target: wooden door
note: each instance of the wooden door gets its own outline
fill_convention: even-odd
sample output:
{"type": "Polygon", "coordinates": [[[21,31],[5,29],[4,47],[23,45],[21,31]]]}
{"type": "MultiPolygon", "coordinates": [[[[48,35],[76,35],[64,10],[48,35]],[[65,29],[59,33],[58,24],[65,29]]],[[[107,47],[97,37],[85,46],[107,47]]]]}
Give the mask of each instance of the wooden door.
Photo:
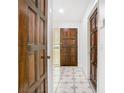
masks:
{"type": "Polygon", "coordinates": [[[97,80],[97,10],[95,10],[95,11],[90,18],[90,78],[93,85],[96,90],[97,80]]]}
{"type": "Polygon", "coordinates": [[[60,31],[60,43],[61,41],[60,48],[60,52],[61,66],[77,66],[77,29],[75,28],[61,28],[60,31]]]}
{"type": "Polygon", "coordinates": [[[19,0],[19,93],[48,93],[47,90],[48,90],[47,79],[47,29],[46,31],[47,25],[47,0],[19,0]]]}

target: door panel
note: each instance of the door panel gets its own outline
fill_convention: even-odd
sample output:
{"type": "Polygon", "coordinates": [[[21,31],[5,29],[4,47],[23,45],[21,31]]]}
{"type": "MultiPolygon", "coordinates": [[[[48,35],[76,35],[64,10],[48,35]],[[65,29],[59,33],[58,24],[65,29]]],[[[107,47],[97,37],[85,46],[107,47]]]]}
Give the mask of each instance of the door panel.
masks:
{"type": "Polygon", "coordinates": [[[90,19],[90,79],[95,89],[96,89],[97,81],[97,10],[95,10],[90,19]]]}
{"type": "Polygon", "coordinates": [[[46,30],[47,26],[47,0],[39,0],[19,0],[19,93],[48,93],[47,90],[48,90],[47,77],[47,34],[46,30]]]}
{"type": "Polygon", "coordinates": [[[41,58],[39,62],[40,75],[41,78],[45,73],[45,67],[44,69],[45,65],[45,60],[44,55],[45,57],[45,51],[43,50],[41,50],[40,53],[41,58]]]}
{"type": "Polygon", "coordinates": [[[60,41],[61,43],[60,48],[61,46],[60,51],[61,49],[60,54],[61,62],[61,66],[77,66],[77,29],[75,28],[61,28],[60,31],[60,41]]]}
{"type": "Polygon", "coordinates": [[[41,5],[40,9],[43,14],[45,13],[45,5],[44,7],[45,3],[45,0],[40,0],[40,5],[41,5]]]}
{"type": "Polygon", "coordinates": [[[32,54],[33,55],[29,55],[28,58],[28,64],[29,68],[28,66],[29,70],[28,68],[29,74],[28,73],[29,81],[29,86],[30,86],[34,83],[35,83],[36,80],[35,75],[36,73],[34,72],[36,72],[35,68],[36,70],[35,65],[35,56],[32,54]]]}
{"type": "Polygon", "coordinates": [[[44,26],[44,22],[41,18],[40,21],[40,25],[39,34],[40,32],[39,36],[40,34],[39,39],[40,44],[43,44],[44,46],[45,40],[45,36],[44,38],[45,34],[45,31],[44,33],[45,27],[44,26]]]}
{"type": "Polygon", "coordinates": [[[36,20],[36,15],[34,11],[29,8],[28,9],[28,17],[29,15],[28,19],[28,23],[29,27],[28,28],[29,30],[28,31],[29,37],[28,42],[30,43],[34,43],[35,39],[35,37],[36,25],[35,26],[36,22],[35,24],[36,20]]]}

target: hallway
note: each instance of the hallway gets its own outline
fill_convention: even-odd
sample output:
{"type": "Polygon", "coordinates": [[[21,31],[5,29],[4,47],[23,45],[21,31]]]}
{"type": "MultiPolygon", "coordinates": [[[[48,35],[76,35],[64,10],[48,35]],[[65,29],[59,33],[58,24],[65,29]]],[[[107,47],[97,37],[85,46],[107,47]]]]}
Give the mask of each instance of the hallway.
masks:
{"type": "Polygon", "coordinates": [[[104,22],[105,22],[104,18],[101,20],[99,20],[100,11],[98,5],[98,0],[53,0],[19,0],[19,40],[18,38],[19,44],[19,93],[104,93],[104,51],[103,49],[104,41],[102,37],[104,33],[104,22]],[[103,51],[102,55],[100,51],[103,51]],[[101,31],[103,32],[98,32],[101,31]]]}
{"type": "Polygon", "coordinates": [[[83,71],[82,72],[82,68],[78,67],[61,67],[61,75],[59,83],[55,93],[93,93],[93,91],[91,86],[89,82],[89,80],[87,80],[83,71]]]}

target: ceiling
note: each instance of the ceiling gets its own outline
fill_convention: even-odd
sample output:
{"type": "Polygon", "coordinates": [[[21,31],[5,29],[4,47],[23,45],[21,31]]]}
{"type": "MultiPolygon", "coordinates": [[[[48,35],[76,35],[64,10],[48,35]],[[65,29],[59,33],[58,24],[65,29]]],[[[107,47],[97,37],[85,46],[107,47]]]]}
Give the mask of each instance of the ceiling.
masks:
{"type": "Polygon", "coordinates": [[[53,21],[56,22],[80,22],[81,18],[82,18],[85,11],[88,5],[90,0],[53,0],[53,21]],[[59,10],[62,12],[64,13],[60,13],[59,10]],[[62,10],[63,8],[64,12],[62,10]]]}

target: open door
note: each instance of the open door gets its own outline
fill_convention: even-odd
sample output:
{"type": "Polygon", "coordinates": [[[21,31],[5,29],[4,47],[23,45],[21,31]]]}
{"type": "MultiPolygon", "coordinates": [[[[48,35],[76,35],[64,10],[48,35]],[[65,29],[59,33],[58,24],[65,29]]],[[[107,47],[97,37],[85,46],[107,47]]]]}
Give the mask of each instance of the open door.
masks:
{"type": "Polygon", "coordinates": [[[90,18],[90,79],[95,89],[96,89],[97,83],[97,28],[98,30],[97,25],[97,9],[96,9],[90,18]]]}
{"type": "Polygon", "coordinates": [[[77,28],[60,28],[60,43],[61,41],[60,48],[60,54],[61,66],[77,66],[77,47],[78,49],[77,42],[77,28]]]}
{"type": "Polygon", "coordinates": [[[19,0],[19,42],[19,64],[19,93],[48,93],[47,90],[48,90],[47,79],[47,29],[46,31],[47,25],[47,0],[19,0]]]}

